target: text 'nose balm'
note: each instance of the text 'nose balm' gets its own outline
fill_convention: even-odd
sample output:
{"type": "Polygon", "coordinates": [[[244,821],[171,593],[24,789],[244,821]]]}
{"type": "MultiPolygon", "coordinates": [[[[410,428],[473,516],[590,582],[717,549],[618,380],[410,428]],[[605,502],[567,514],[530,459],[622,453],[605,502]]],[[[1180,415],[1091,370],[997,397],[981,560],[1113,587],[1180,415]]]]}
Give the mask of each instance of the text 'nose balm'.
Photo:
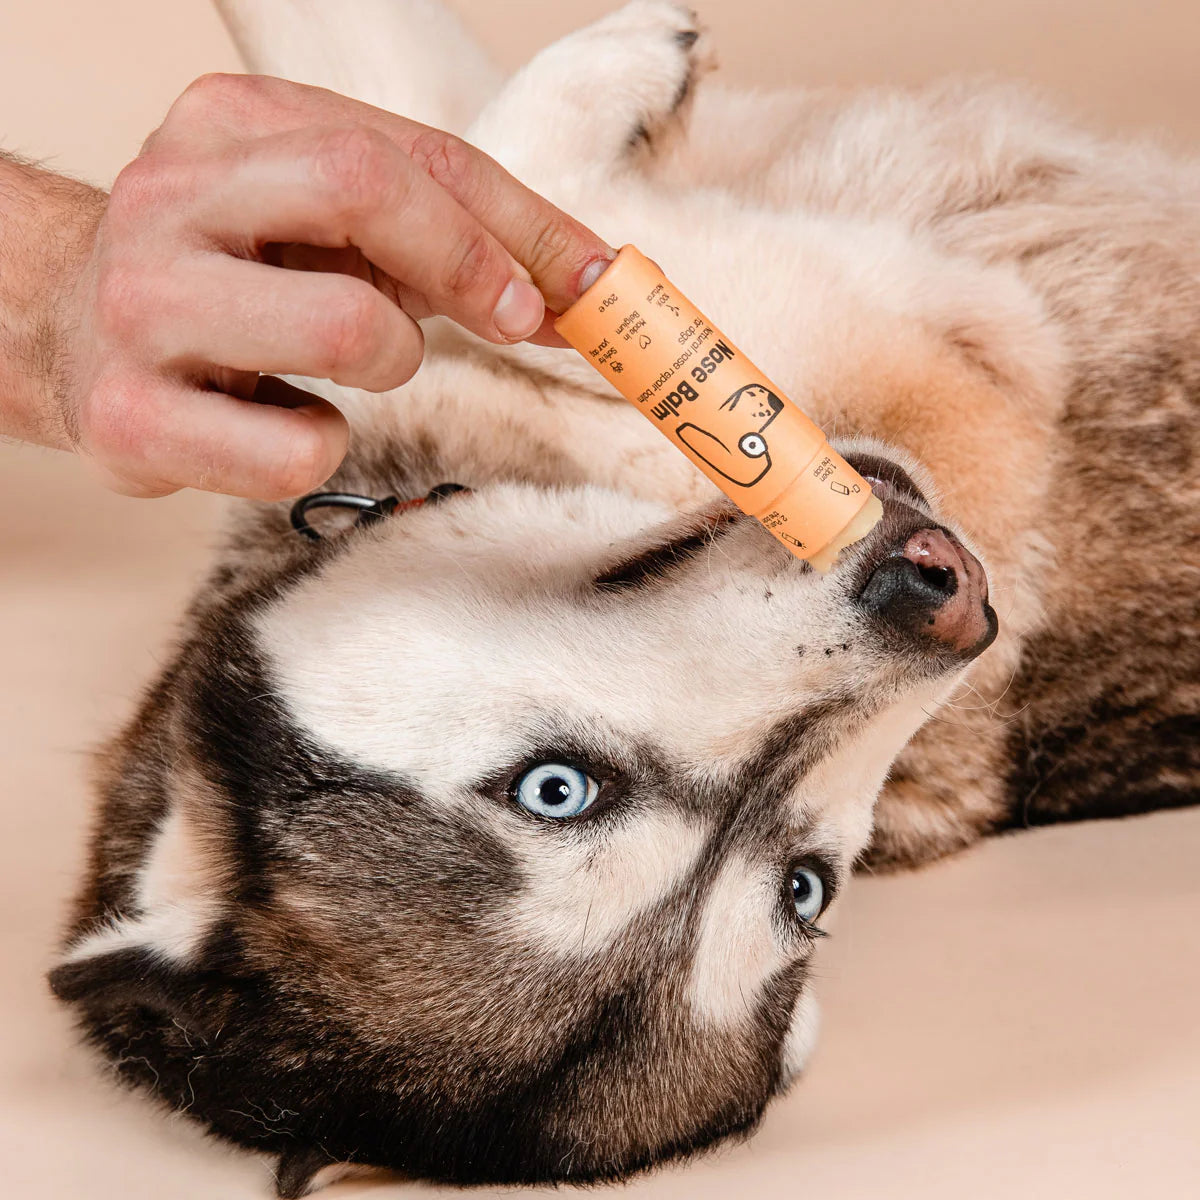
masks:
{"type": "Polygon", "coordinates": [[[840,550],[866,536],[882,516],[882,507],[864,479],[831,448],[823,432],[791,402],[633,246],[625,246],[596,282],[555,323],[555,329],[652,422],[744,512],[756,518],[795,555],[823,571],[830,570],[840,550]]]}

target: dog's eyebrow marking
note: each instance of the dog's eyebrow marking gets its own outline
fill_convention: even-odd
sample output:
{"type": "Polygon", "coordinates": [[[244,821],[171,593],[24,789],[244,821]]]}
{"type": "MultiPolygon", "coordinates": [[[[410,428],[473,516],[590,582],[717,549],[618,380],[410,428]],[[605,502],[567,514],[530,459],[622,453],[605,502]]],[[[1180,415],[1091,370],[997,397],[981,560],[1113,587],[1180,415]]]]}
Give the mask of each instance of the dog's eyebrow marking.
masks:
{"type": "Polygon", "coordinates": [[[564,843],[548,828],[538,839],[509,847],[525,868],[524,889],[502,912],[499,920],[521,939],[558,958],[586,959],[606,950],[637,917],[656,906],[690,877],[702,857],[710,832],[709,824],[699,819],[670,811],[645,814],[619,824],[598,849],[584,842],[564,843]]]}
{"type": "MultiPolygon", "coordinates": [[[[703,903],[686,995],[695,1019],[710,1026],[732,1028],[750,1023],[768,982],[794,955],[782,941],[771,917],[773,898],[785,883],[781,867],[775,875],[762,848],[782,842],[777,830],[785,830],[798,819],[806,825],[812,819],[805,811],[805,791],[827,799],[828,807],[858,806],[863,796],[876,794],[890,762],[892,739],[870,737],[880,721],[912,719],[906,709],[862,719],[852,696],[831,697],[774,724],[726,789],[746,799],[730,813],[729,823],[718,833],[726,847],[703,903]]],[[[800,1029],[786,1051],[793,1064],[804,1058],[812,1030],[800,1029]]],[[[810,850],[835,863],[839,854],[819,841],[810,841],[810,850]]]]}
{"type": "Polygon", "coordinates": [[[713,544],[723,528],[735,519],[732,515],[720,514],[709,526],[654,546],[612,567],[594,580],[593,585],[597,590],[609,592],[642,587],[661,579],[688,563],[713,544]]]}
{"type": "Polygon", "coordinates": [[[805,777],[834,751],[841,738],[866,722],[858,697],[846,695],[828,698],[781,719],[769,728],[761,740],[758,749],[741,765],[739,773],[746,787],[779,788],[781,778],[790,777],[795,783],[805,777]]]}
{"type": "Polygon", "coordinates": [[[759,865],[740,853],[732,853],[722,862],[708,894],[699,921],[696,947],[686,993],[692,1013],[703,1023],[722,1027],[751,1022],[765,982],[786,962],[785,952],[774,933],[771,918],[771,883],[759,865]]]}

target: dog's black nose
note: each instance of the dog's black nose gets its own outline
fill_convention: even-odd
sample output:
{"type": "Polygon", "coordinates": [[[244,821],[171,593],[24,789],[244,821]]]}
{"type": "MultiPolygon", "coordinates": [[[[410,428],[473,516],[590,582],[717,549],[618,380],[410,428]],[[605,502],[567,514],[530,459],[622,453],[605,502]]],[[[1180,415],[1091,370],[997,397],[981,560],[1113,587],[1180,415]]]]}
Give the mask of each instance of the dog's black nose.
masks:
{"type": "Polygon", "coordinates": [[[901,551],[884,559],[871,574],[859,601],[891,629],[917,638],[931,640],[959,652],[981,652],[996,635],[996,618],[988,603],[987,577],[979,561],[954,538],[939,528],[928,528],[911,535],[901,551]]]}

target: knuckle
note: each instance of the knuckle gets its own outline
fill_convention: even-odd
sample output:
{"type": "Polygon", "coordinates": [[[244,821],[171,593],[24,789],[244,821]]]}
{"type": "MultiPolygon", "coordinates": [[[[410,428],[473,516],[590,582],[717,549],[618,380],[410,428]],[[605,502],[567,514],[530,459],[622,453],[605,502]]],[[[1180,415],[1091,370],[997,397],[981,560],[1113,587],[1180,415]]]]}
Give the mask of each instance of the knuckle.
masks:
{"type": "Polygon", "coordinates": [[[188,85],[168,111],[167,123],[189,123],[193,120],[210,116],[216,111],[220,111],[252,101],[262,91],[258,77],[227,72],[211,72],[200,75],[188,85]]]}
{"type": "Polygon", "coordinates": [[[121,342],[135,338],[144,330],[144,318],[148,302],[153,306],[150,296],[152,287],[144,271],[119,259],[108,258],[99,269],[95,286],[94,317],[98,333],[121,342]]]}
{"type": "Polygon", "coordinates": [[[314,165],[318,177],[330,187],[340,203],[351,209],[375,207],[387,201],[396,184],[395,162],[392,145],[384,136],[364,127],[351,127],[331,131],[322,135],[314,153],[314,165]]]}
{"type": "Polygon", "coordinates": [[[530,246],[527,266],[535,275],[541,273],[570,254],[575,240],[573,232],[564,221],[551,218],[541,224],[530,246]]]}
{"type": "Polygon", "coordinates": [[[151,408],[145,388],[131,380],[110,380],[97,383],[80,407],[79,418],[80,439],[87,452],[103,464],[128,469],[144,461],[151,433],[151,408]]]}
{"type": "Polygon", "coordinates": [[[492,239],[482,227],[477,226],[464,233],[447,261],[443,282],[445,293],[453,298],[463,298],[476,290],[482,280],[488,279],[497,257],[492,239]]]}
{"type": "Polygon", "coordinates": [[[359,366],[369,361],[378,349],[380,341],[380,327],[377,296],[365,284],[361,287],[345,287],[322,313],[316,339],[318,348],[317,363],[323,377],[330,378],[347,368],[359,366]]]}
{"type": "Polygon", "coordinates": [[[476,153],[462,139],[438,130],[429,130],[418,134],[411,144],[409,154],[412,161],[423,169],[435,182],[456,196],[468,194],[473,190],[477,177],[476,153]]]}
{"type": "Polygon", "coordinates": [[[193,103],[207,102],[230,95],[244,77],[231,72],[205,72],[193,80],[185,89],[180,98],[193,103]]]}
{"type": "Polygon", "coordinates": [[[215,132],[241,136],[274,123],[294,105],[294,94],[298,86],[269,76],[228,73],[209,73],[196,78],[173,103],[160,127],[151,136],[146,145],[179,142],[186,145],[196,136],[209,137],[215,132]]]}
{"type": "Polygon", "coordinates": [[[146,154],[133,160],[122,169],[115,179],[111,189],[107,209],[108,218],[141,220],[147,212],[160,204],[163,200],[167,191],[167,177],[157,156],[146,154]]]}
{"type": "Polygon", "coordinates": [[[181,204],[186,204],[204,176],[198,164],[158,150],[147,150],[123,168],[113,183],[106,208],[105,226],[118,234],[144,241],[148,229],[178,223],[181,204]]]}

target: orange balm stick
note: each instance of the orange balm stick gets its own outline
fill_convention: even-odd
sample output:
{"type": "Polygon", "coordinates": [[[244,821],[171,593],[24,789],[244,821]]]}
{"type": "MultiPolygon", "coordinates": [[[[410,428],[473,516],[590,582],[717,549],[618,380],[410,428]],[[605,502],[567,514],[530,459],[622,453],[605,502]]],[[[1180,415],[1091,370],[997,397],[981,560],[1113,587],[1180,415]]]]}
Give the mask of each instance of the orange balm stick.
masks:
{"type": "Polygon", "coordinates": [[[757,518],[793,555],[827,571],[842,549],[865,536],[882,516],[882,507],[864,479],[832,449],[822,431],[795,405],[634,247],[626,245],[602,275],[555,323],[555,329],[747,514],[757,518]]]}

